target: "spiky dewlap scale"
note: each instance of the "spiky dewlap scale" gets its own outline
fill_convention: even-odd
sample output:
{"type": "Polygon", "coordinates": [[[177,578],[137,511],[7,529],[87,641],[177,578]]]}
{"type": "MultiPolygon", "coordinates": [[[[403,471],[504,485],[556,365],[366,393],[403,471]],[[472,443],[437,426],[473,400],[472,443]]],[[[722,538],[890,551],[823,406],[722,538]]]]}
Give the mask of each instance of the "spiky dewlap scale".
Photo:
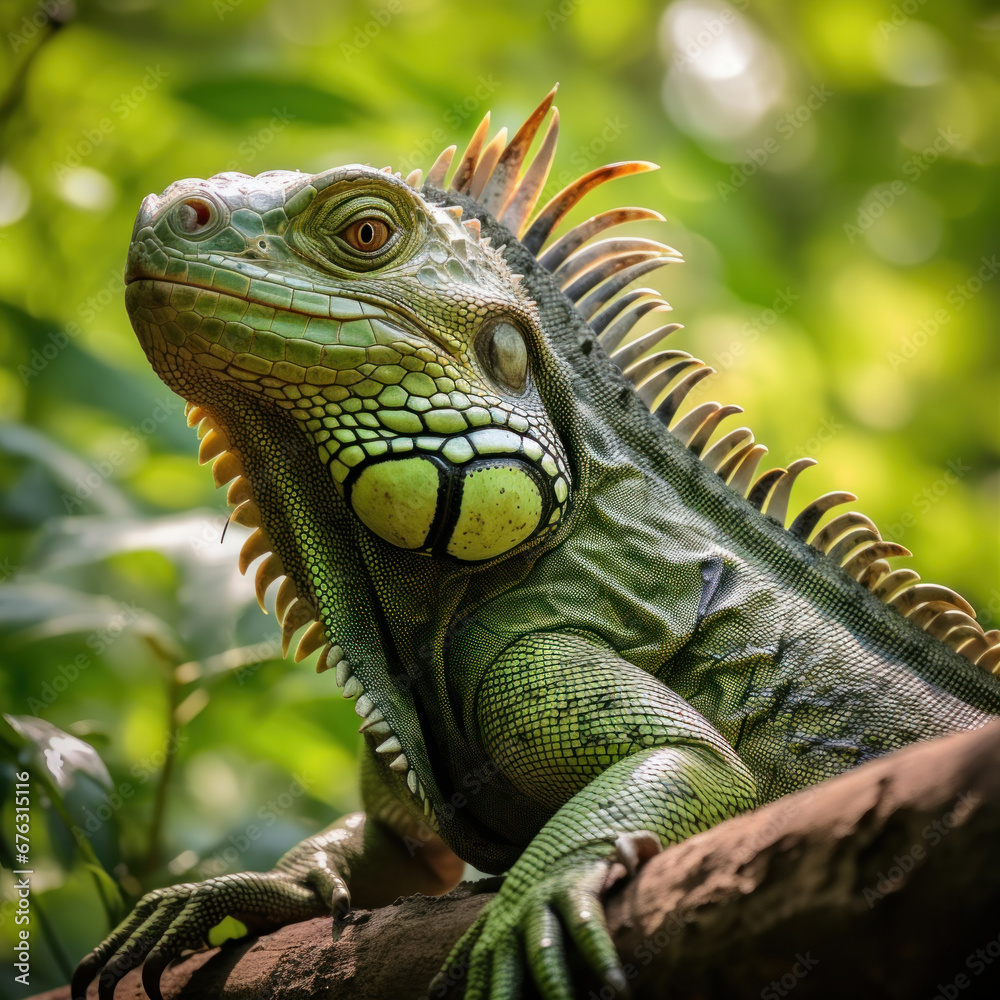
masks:
{"type": "Polygon", "coordinates": [[[201,463],[212,462],[212,473],[218,487],[228,484],[227,502],[233,508],[228,519],[253,530],[241,548],[238,566],[243,575],[259,559],[255,575],[255,591],[260,608],[266,612],[265,595],[271,584],[281,580],[275,599],[275,611],[282,628],[282,655],[287,655],[296,634],[304,629],[296,644],[294,658],[297,663],[319,649],[316,672],[332,670],[344,697],[355,701],[355,711],[362,720],[358,731],[372,740],[376,752],[386,755],[389,769],[404,778],[410,791],[420,803],[429,824],[436,830],[437,820],[430,800],[416,772],[403,752],[398,736],[392,730],[383,713],[368,696],[339,645],[328,639],[316,600],[310,592],[302,591],[287,571],[261,523],[261,514],[238,452],[223,431],[204,408],[189,403],[185,410],[189,426],[196,426],[200,438],[199,459],[201,463]]]}

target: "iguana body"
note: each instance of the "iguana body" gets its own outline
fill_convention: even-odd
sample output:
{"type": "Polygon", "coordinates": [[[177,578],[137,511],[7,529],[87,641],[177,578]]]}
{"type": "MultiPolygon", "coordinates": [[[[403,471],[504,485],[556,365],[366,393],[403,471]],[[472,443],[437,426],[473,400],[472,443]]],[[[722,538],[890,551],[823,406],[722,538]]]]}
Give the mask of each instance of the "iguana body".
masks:
{"type": "Polygon", "coordinates": [[[673,326],[621,347],[635,321],[663,303],[648,289],[619,294],[629,282],[677,254],[645,239],[588,240],[612,223],[657,216],[637,208],[599,215],[540,252],[558,219],[595,183],[647,166],[623,163],[588,174],[529,220],[554,152],[557,116],[528,167],[524,155],[551,102],[550,94],[504,150],[505,134],[484,147],[485,121],[445,190],[450,151],[431,168],[426,185],[359,165],[310,176],[285,172],[178,182],[140,210],[128,261],[128,305],[139,339],[160,376],[191,403],[219,484],[229,481],[235,519],[256,528],[241,556],[242,569],[259,556],[258,593],[284,574],[276,602],[286,639],[306,625],[296,658],[318,649],[364,720],[363,814],[356,814],[290,852],[272,873],[235,875],[153,893],[79,968],[74,995],[100,970],[103,994],[145,958],[144,984],[154,996],[162,967],[182,950],[355,905],[377,905],[408,891],[442,892],[458,880],[462,859],[486,871],[510,873],[498,897],[456,949],[445,978],[459,979],[458,960],[468,950],[467,996],[515,996],[527,962],[545,997],[571,997],[563,944],[567,934],[598,971],[617,984],[623,975],[602,921],[598,897],[609,863],[636,859],[742,811],[914,741],[981,725],[1000,712],[1000,635],[982,632],[964,600],[884,561],[906,550],[884,541],[861,515],[842,515],[814,534],[820,515],[850,494],[822,497],[784,528],[790,485],[808,460],[753,478],[763,451],[743,429],[705,445],[729,409],[706,403],[677,416],[684,395],[709,369],[681,352],[648,353],[673,326]]]}

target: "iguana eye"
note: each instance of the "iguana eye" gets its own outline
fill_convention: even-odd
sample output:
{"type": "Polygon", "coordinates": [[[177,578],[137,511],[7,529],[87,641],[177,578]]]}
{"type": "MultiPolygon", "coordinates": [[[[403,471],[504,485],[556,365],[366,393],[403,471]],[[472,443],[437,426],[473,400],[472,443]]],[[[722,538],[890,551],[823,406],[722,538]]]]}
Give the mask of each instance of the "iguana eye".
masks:
{"type": "Polygon", "coordinates": [[[364,253],[373,253],[383,248],[388,242],[392,234],[391,230],[384,220],[372,217],[355,220],[338,234],[346,243],[354,249],[364,253]]]}
{"type": "Polygon", "coordinates": [[[527,348],[522,334],[515,326],[506,321],[499,321],[484,328],[477,341],[477,347],[480,359],[488,375],[502,387],[513,393],[519,394],[524,391],[526,384],[528,364],[527,348]]]}

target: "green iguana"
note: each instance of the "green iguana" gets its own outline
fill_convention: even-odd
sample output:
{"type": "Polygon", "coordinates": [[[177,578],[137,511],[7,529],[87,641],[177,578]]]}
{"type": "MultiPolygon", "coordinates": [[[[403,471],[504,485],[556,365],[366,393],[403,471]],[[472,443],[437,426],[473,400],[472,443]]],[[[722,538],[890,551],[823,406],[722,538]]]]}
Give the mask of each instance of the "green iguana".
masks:
{"type": "Polygon", "coordinates": [[[591,170],[534,212],[556,150],[556,110],[533,158],[526,155],[552,104],[553,90],[507,144],[505,129],[487,142],[488,115],[445,186],[455,147],[443,151],[425,178],[352,164],[313,175],[284,171],[181,180],[141,205],[127,260],[127,307],[140,342],[160,378],[189,402],[189,423],[201,425],[200,455],[228,491],[232,520],[254,528],[239,557],[243,572],[257,559],[257,596],[284,576],[275,600],[285,648],[303,626],[296,661],[316,651],[363,719],[362,812],[347,816],[288,852],[270,872],[233,874],[155,891],[76,970],[74,997],[97,975],[104,998],[127,971],[142,964],[144,989],[156,999],[164,966],[184,952],[355,906],[380,906],[407,892],[444,893],[458,882],[464,862],[507,877],[500,891],[454,949],[432,992],[463,980],[466,998],[516,997],[528,970],[547,999],[572,996],[566,950],[575,947],[605,982],[622,988],[625,975],[604,924],[599,893],[611,863],[636,861],[733,815],[912,742],[983,725],[1000,711],[1000,632],[984,633],[965,599],[885,560],[908,553],[857,512],[820,519],[852,494],[827,493],[785,524],[791,485],[810,458],[756,475],[764,450],[745,427],[715,436],[721,420],[740,409],[708,401],[681,411],[686,394],[712,369],[684,352],[660,348],[675,323],[629,338],[638,319],[666,305],[655,291],[627,285],[680,256],[658,242],[626,236],[591,240],[613,225],[663,217],[639,207],[603,212],[548,243],[561,218],[595,185],[654,166],[632,161],[591,170]]]}

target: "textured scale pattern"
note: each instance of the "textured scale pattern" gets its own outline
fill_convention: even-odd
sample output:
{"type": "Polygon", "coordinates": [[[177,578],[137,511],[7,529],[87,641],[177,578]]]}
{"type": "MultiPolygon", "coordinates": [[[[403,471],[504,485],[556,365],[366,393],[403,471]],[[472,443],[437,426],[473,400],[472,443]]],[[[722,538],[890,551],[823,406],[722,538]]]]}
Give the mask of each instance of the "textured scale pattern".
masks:
{"type": "Polygon", "coordinates": [[[289,851],[272,870],[158,890],[81,963],[72,986],[77,998],[96,974],[105,1000],[128,969],[144,964],[144,988],[156,1000],[161,969],[182,951],[356,905],[381,905],[403,892],[446,892],[468,863],[508,875],[502,890],[458,944],[435,986],[463,988],[467,997],[515,997],[529,973],[548,1000],[574,996],[565,950],[576,948],[607,985],[619,990],[624,974],[603,922],[599,892],[613,862],[633,868],[652,853],[743,810],[917,740],[982,725],[1000,713],[1000,633],[984,632],[964,598],[887,561],[908,554],[859,512],[828,513],[856,497],[832,491],[795,513],[791,488],[813,459],[769,469],[750,429],[724,425],[740,407],[687,400],[712,369],[683,350],[663,347],[680,326],[636,327],[670,308],[657,291],[631,284],[681,256],[646,237],[605,235],[614,226],[662,219],[652,210],[630,207],[601,213],[556,236],[561,221],[595,185],[654,168],[641,160],[598,167],[537,207],[556,153],[559,120],[552,92],[509,140],[483,120],[462,156],[449,146],[423,176],[353,165],[311,176],[289,171],[179,181],[141,206],[128,259],[126,301],[139,341],[160,377],[184,398],[217,485],[227,485],[233,520],[252,529],[238,557],[264,608],[272,584],[283,649],[329,673],[361,718],[363,813],[346,817],[289,851]]]}

